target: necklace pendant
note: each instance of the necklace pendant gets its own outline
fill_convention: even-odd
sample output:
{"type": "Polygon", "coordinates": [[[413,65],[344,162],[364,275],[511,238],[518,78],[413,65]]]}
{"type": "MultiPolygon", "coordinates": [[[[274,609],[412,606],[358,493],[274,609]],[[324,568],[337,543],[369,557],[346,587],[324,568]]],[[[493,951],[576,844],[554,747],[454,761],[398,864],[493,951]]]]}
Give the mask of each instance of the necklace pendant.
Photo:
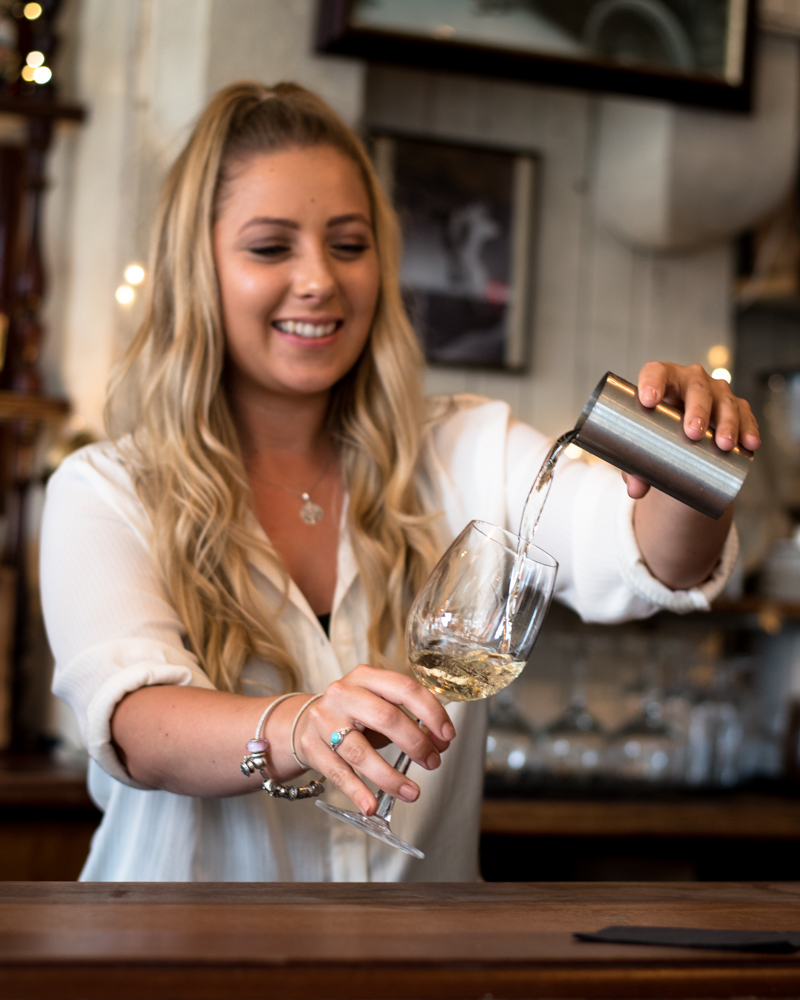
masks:
{"type": "Polygon", "coordinates": [[[300,511],[300,517],[306,524],[315,525],[319,523],[323,518],[323,508],[311,500],[307,492],[301,495],[304,503],[300,511]]]}

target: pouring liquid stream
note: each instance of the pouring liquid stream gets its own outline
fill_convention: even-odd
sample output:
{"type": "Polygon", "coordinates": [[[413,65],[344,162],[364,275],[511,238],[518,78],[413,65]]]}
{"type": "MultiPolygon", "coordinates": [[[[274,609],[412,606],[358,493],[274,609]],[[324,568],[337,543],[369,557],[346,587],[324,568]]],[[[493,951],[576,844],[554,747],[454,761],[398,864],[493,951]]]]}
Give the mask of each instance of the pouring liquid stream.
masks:
{"type": "Polygon", "coordinates": [[[538,472],[527,498],[521,519],[519,531],[519,541],[502,625],[503,631],[502,645],[504,650],[508,649],[511,637],[511,631],[519,600],[525,555],[534,538],[552,483],[557,463],[562,453],[577,436],[578,432],[573,429],[560,436],[551,447],[538,472]]]}

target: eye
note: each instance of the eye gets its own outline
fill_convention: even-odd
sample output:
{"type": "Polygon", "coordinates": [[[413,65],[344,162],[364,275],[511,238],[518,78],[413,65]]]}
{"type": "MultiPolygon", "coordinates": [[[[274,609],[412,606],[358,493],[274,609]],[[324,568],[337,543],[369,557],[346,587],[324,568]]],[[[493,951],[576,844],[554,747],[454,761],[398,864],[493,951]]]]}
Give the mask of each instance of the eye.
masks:
{"type": "Polygon", "coordinates": [[[251,247],[250,252],[262,258],[271,259],[277,258],[288,253],[291,249],[288,244],[274,243],[251,247]]]}
{"type": "Polygon", "coordinates": [[[360,255],[370,248],[370,244],[360,239],[341,239],[332,245],[332,250],[341,256],[351,257],[355,257],[360,255]]]}

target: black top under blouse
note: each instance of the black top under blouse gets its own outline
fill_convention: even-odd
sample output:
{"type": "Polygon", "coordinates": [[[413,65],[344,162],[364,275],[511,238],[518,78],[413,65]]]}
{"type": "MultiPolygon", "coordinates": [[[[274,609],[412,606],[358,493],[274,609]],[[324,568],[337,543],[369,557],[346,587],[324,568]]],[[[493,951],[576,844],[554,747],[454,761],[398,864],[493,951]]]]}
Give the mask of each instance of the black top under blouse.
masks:
{"type": "Polygon", "coordinates": [[[317,617],[326,635],[330,638],[330,621],[331,613],[325,613],[327,614],[317,615],[317,617]]]}

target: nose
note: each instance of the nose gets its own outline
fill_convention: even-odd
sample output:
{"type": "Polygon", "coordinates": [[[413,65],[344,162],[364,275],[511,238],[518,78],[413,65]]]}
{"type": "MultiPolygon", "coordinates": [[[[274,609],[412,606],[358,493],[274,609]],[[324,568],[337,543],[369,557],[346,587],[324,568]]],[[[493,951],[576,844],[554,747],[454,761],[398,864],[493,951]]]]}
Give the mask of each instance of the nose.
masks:
{"type": "Polygon", "coordinates": [[[292,290],[295,295],[307,302],[322,303],[328,300],[335,292],[336,284],[330,262],[323,246],[315,245],[306,245],[296,259],[296,266],[293,277],[292,290]]]}

